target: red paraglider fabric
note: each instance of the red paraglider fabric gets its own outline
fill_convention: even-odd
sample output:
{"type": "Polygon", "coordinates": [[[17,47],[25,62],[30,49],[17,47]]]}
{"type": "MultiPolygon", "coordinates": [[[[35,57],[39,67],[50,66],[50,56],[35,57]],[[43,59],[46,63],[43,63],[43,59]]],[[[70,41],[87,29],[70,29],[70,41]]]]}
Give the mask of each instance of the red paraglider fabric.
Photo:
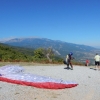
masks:
{"type": "Polygon", "coordinates": [[[60,83],[48,82],[30,82],[18,80],[14,80],[2,77],[0,77],[0,81],[8,82],[11,83],[23,85],[37,87],[37,88],[41,88],[54,89],[58,89],[71,88],[76,86],[79,84],[64,84],[60,83]]]}
{"type": "Polygon", "coordinates": [[[0,68],[0,81],[11,83],[23,85],[36,87],[38,88],[53,89],[59,89],[70,88],[74,87],[78,85],[76,82],[68,82],[66,81],[53,79],[49,77],[47,77],[36,75],[31,74],[23,73],[23,68],[19,66],[4,66],[0,68]]]}

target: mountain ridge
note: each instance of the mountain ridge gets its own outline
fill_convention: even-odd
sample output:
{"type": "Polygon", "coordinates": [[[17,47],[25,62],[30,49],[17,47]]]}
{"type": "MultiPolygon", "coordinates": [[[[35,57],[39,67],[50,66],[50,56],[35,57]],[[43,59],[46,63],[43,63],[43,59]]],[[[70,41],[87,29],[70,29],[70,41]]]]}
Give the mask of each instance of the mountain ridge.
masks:
{"type": "Polygon", "coordinates": [[[82,61],[83,63],[86,59],[90,59],[91,61],[95,60],[93,58],[95,54],[98,50],[98,53],[100,49],[95,48],[90,46],[77,44],[71,43],[66,42],[58,40],[53,40],[45,38],[15,38],[11,39],[2,43],[10,45],[13,46],[15,46],[24,47],[37,49],[38,48],[51,48],[53,49],[64,58],[66,57],[66,56],[69,52],[73,52],[76,59],[77,60],[81,62],[82,61]]]}

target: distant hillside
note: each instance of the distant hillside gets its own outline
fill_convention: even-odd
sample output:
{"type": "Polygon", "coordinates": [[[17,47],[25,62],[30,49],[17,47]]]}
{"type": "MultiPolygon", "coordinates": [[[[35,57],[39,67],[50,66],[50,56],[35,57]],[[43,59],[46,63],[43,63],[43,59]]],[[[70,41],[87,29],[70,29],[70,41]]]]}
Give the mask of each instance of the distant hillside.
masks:
{"type": "Polygon", "coordinates": [[[13,62],[18,61],[16,62],[21,61],[29,61],[29,58],[31,60],[32,59],[31,56],[33,54],[33,50],[29,50],[25,48],[17,47],[10,46],[5,44],[0,43],[0,61],[15,61],[13,62]]]}
{"type": "Polygon", "coordinates": [[[94,62],[94,57],[96,52],[100,52],[100,49],[95,48],[90,46],[85,45],[81,45],[77,44],[69,43],[61,41],[48,39],[44,38],[15,38],[8,41],[3,42],[6,44],[8,44],[12,46],[17,46],[22,47],[35,49],[40,48],[51,48],[57,53],[64,58],[65,58],[66,54],[70,53],[68,52],[73,52],[74,54],[75,59],[81,62],[83,62],[87,59],[90,59],[93,64],[94,62]]]}

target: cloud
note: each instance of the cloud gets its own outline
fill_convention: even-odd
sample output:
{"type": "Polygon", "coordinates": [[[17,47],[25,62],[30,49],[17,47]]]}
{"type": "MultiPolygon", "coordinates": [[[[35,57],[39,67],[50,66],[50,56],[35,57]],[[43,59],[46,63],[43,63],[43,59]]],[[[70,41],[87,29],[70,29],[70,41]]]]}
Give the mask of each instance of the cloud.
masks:
{"type": "Polygon", "coordinates": [[[0,38],[0,41],[4,42],[2,41],[7,41],[16,37],[9,37],[7,38],[0,38]]]}

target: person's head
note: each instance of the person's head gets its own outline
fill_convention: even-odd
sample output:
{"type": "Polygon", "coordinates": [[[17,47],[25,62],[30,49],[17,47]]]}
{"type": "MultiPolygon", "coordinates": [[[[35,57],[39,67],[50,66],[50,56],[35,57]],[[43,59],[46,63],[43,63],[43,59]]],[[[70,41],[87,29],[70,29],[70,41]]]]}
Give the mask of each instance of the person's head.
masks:
{"type": "Polygon", "coordinates": [[[72,51],[71,53],[70,51],[70,55],[73,55],[72,51]]]}

